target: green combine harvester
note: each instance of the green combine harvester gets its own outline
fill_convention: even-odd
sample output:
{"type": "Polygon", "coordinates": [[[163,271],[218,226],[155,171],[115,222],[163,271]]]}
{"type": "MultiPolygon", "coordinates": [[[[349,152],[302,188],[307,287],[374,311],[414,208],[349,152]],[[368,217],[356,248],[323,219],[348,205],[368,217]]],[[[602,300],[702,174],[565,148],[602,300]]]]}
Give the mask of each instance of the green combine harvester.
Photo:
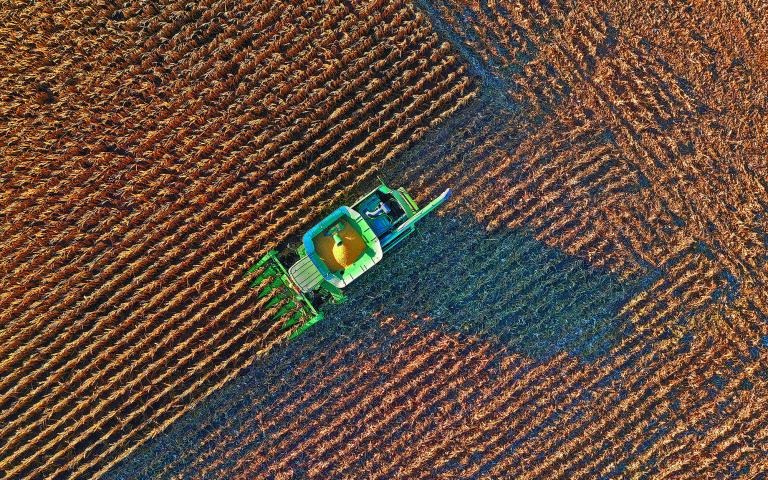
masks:
{"type": "Polygon", "coordinates": [[[271,250],[246,272],[246,276],[259,272],[250,286],[262,286],[260,298],[272,294],[277,295],[267,304],[267,308],[283,305],[274,316],[275,321],[292,312],[290,318],[286,319],[283,329],[287,329],[299,322],[304,322],[301,327],[292,334],[292,339],[323,318],[323,314],[317,309],[324,303],[341,303],[347,299],[342,290],[381,260],[383,256],[415,231],[415,224],[447,200],[452,192],[448,189],[421,210],[404,188],[392,189],[382,182],[380,186],[361,198],[350,207],[346,206],[339,207],[303,235],[302,245],[295,251],[299,259],[287,269],[281,262],[277,251],[271,250]]]}

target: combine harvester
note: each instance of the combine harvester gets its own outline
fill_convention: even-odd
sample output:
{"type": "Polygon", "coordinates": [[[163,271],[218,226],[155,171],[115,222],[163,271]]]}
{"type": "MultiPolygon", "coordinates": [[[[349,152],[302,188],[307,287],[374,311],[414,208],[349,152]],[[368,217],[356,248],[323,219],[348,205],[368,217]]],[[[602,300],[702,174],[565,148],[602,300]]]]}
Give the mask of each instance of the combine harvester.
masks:
{"type": "Polygon", "coordinates": [[[246,272],[246,276],[257,274],[250,286],[261,286],[260,298],[272,294],[276,294],[274,299],[267,304],[267,308],[283,305],[273,318],[277,321],[285,315],[293,312],[283,325],[284,330],[303,320],[303,325],[290,336],[294,338],[323,318],[323,313],[318,310],[323,303],[340,303],[346,300],[343,289],[380,261],[382,257],[415,231],[416,223],[447,200],[452,192],[448,189],[421,210],[404,188],[392,190],[382,182],[380,186],[361,198],[350,207],[342,205],[304,234],[302,244],[297,250],[298,260],[286,269],[275,250],[270,251],[246,272]]]}

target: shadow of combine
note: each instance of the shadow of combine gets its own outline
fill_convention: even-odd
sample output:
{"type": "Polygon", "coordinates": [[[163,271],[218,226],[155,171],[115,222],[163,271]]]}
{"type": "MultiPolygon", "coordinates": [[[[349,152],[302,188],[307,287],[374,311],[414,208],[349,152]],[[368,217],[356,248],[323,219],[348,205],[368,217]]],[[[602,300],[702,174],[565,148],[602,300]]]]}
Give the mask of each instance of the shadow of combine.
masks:
{"type": "Polygon", "coordinates": [[[468,216],[455,217],[449,214],[425,219],[414,236],[385,258],[373,269],[346,289],[350,299],[346,304],[326,306],[327,318],[308,335],[332,336],[366,327],[359,325],[375,314],[405,318],[417,315],[430,317],[441,328],[472,334],[504,344],[510,350],[543,360],[564,350],[589,361],[606,352],[629,332],[617,314],[622,305],[644,285],[631,284],[615,275],[589,266],[584,260],[565,254],[538,241],[525,231],[503,230],[488,234],[484,227],[468,216]]]}

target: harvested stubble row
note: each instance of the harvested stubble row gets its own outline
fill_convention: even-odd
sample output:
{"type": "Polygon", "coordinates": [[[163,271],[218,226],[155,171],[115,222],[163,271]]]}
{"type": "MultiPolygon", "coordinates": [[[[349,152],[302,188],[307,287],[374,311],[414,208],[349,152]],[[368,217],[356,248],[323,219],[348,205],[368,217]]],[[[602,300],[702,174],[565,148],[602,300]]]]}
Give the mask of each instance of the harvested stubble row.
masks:
{"type": "MultiPolygon", "coordinates": [[[[471,28],[475,33],[462,36],[479,49],[494,45],[483,58],[497,56],[499,39],[473,25],[489,16],[504,24],[513,19],[516,29],[532,39],[545,33],[549,38],[538,40],[539,60],[551,61],[553,76],[559,72],[574,92],[545,124],[513,151],[497,157],[475,154],[492,160],[485,176],[458,193],[473,199],[471,210],[491,227],[507,226],[528,228],[541,240],[630,277],[648,268],[660,273],[671,287],[663,297],[649,299],[650,310],[629,316],[637,331],[607,358],[599,361],[607,373],[623,369],[628,345],[653,361],[634,374],[648,383],[630,383],[629,393],[679,384],[680,376],[692,387],[686,394],[702,400],[690,406],[691,420],[719,403],[703,392],[712,376],[726,364],[756,363],[737,372],[735,383],[717,394],[720,403],[745,396],[732,386],[750,389],[763,384],[765,369],[763,352],[767,342],[765,280],[766,185],[759,172],[766,168],[752,154],[764,125],[754,121],[753,113],[768,84],[754,81],[767,64],[758,57],[731,59],[735,52],[754,52],[762,39],[752,27],[747,38],[710,19],[723,17],[727,5],[692,2],[694,7],[664,8],[676,31],[657,18],[655,8],[620,7],[603,2],[587,2],[576,7],[567,2],[552,2],[542,20],[535,11],[542,3],[508,2],[437,2],[444,17],[459,34],[471,28]],[[699,50],[715,51],[701,38],[681,50],[679,43],[702,22],[721,53],[710,69],[748,65],[728,82],[703,77],[699,50]],[[691,323],[697,335],[714,336],[720,351],[699,353],[712,361],[697,367],[699,358],[669,350],[691,323]],[[634,35],[644,29],[646,39],[654,38],[650,25],[666,34],[664,54],[634,35]],[[502,181],[512,186],[500,195],[489,187],[502,181]],[[622,25],[622,20],[636,26],[618,33],[611,24],[622,25]],[[726,98],[741,97],[733,116],[726,98]],[[696,86],[685,82],[685,76],[698,79],[696,86]],[[678,365],[672,376],[667,365],[678,365]],[[744,103],[753,108],[743,113],[744,103]]],[[[619,429],[584,440],[582,428],[602,419],[608,410],[584,416],[584,421],[573,422],[574,416],[566,416],[550,435],[569,435],[578,440],[566,450],[536,442],[522,461],[517,451],[488,475],[585,477],[621,475],[626,467],[644,474],[664,464],[643,449],[662,437],[648,452],[660,453],[675,441],[665,436],[670,423],[680,435],[689,411],[674,407],[677,393],[661,392],[668,404],[642,402],[617,412],[642,412],[646,417],[630,417],[619,429]],[[582,448],[587,445],[607,447],[599,453],[582,448]],[[643,453],[636,462],[623,461],[634,453],[643,453]],[[670,422],[670,410],[681,416],[670,422]],[[531,473],[531,461],[542,465],[531,473]],[[540,459],[558,455],[554,461],[540,459]]],[[[759,459],[761,452],[748,446],[752,433],[731,439],[714,431],[703,434],[711,445],[696,469],[683,460],[685,449],[676,450],[674,477],[684,468],[692,478],[714,469],[717,449],[738,451],[729,467],[718,465],[719,471],[741,472],[748,458],[759,459]]],[[[736,2],[739,19],[767,13],[749,2],[736,2]]],[[[432,177],[421,175],[419,180],[440,190],[440,171],[432,177]]],[[[766,427],[759,417],[747,417],[751,433],[766,427]]],[[[764,459],[745,471],[759,475],[766,466],[764,459]]]]}
{"type": "MultiPolygon", "coordinates": [[[[509,86],[519,84],[549,107],[523,102],[521,125],[535,121],[530,133],[512,149],[500,143],[486,155],[477,147],[468,154],[482,160],[457,191],[457,206],[463,197],[476,217],[493,228],[526,228],[539,240],[630,278],[648,271],[662,271],[692,248],[716,259],[713,268],[727,284],[718,295],[732,297],[740,292],[753,303],[759,317],[768,311],[765,240],[768,229],[766,169],[758,139],[764,136],[765,122],[755,122],[755,110],[764,110],[768,82],[759,82],[768,65],[761,50],[765,29],[752,24],[745,32],[733,32],[733,24],[721,25],[711,19],[723,17],[727,4],[699,2],[685,8],[665,8],[660,20],[654,7],[635,8],[598,0],[576,4],[560,0],[548,4],[502,0],[495,2],[460,2],[436,0],[434,13],[485,62],[487,70],[509,86]],[[526,69],[534,63],[546,65],[546,80],[526,69]],[[702,26],[712,46],[696,34],[690,41],[686,33],[702,26]],[[570,87],[558,92],[541,84],[562,82],[570,87]],[[648,41],[661,31],[664,49],[648,41]],[[500,183],[509,187],[502,190],[489,188],[500,183]],[[723,69],[723,77],[708,72],[723,69]]],[[[456,164],[418,174],[426,195],[445,187],[443,170],[462,169],[456,164]]],[[[767,9],[743,0],[733,7],[740,23],[764,17],[767,9]]],[[[749,342],[759,342],[762,329],[753,323],[749,342]]]]}
{"type": "MultiPolygon", "coordinates": [[[[761,362],[750,362],[718,391],[706,396],[698,393],[708,382],[713,370],[724,372],[736,358],[723,339],[701,336],[683,350],[677,342],[654,338],[655,347],[640,349],[620,360],[588,365],[564,353],[543,362],[532,361],[471,337],[435,332],[432,321],[385,319],[376,340],[348,346],[319,360],[312,357],[294,366],[295,377],[283,375],[266,385],[244,377],[237,389],[262,391],[251,401],[233,403],[227,394],[221,396],[205,425],[193,425],[177,463],[167,464],[161,478],[440,478],[497,478],[509,475],[515,478],[618,476],[619,468],[636,475],[660,468],[673,473],[690,462],[685,452],[694,449],[703,472],[721,456],[728,456],[728,468],[759,459],[760,450],[768,445],[762,431],[766,416],[753,404],[765,398],[766,381],[757,382],[750,395],[739,385],[766,366],[761,362]],[[734,436],[739,424],[744,430],[734,436]]],[[[307,358],[293,345],[279,356],[307,358]]]]}
{"type": "Polygon", "coordinates": [[[0,311],[0,471],[8,477],[62,478],[100,474],[290,333],[269,320],[280,304],[268,310],[241,278],[244,267],[269,248],[304,229],[341,196],[361,183],[430,127],[474,96],[475,89],[447,45],[440,42],[423,16],[402,0],[361,2],[236,2],[213,0],[193,4],[173,1],[159,7],[138,2],[85,8],[67,3],[34,4],[5,15],[1,65],[5,122],[2,126],[2,267],[0,311]]]}

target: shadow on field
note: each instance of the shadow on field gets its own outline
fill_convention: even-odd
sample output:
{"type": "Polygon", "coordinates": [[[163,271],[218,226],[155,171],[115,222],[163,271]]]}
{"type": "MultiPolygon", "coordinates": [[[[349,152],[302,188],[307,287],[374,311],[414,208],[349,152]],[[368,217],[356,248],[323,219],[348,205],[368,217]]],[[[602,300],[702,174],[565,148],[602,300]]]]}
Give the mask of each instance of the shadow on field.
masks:
{"type": "MultiPolygon", "coordinates": [[[[349,299],[345,304],[324,307],[326,318],[286,345],[279,346],[160,435],[116,466],[105,478],[161,478],[182,477],[211,461],[217,461],[217,469],[203,476],[216,479],[217,472],[233,468],[249,452],[279,444],[285,422],[294,417],[308,425],[334,414],[330,408],[313,409],[316,402],[342,402],[351,384],[355,386],[357,369],[378,372],[364,377],[375,387],[386,383],[392,376],[377,369],[398,369],[398,360],[408,363],[410,357],[402,354],[423,336],[434,330],[448,333],[437,338],[450,339],[469,352],[485,341],[497,348],[544,360],[564,350],[589,361],[604,353],[628,332],[616,313],[640,285],[630,285],[611,274],[591,268],[584,261],[543,245],[525,231],[500,230],[490,235],[473,218],[457,217],[451,211],[424,219],[416,233],[346,289],[349,299]],[[377,360],[375,369],[364,362],[377,360]],[[479,342],[467,336],[479,336],[479,342]]],[[[485,375],[494,380],[500,373],[503,354],[484,367],[485,375]]],[[[298,479],[306,475],[307,460],[300,456],[289,462],[298,479]]],[[[350,420],[351,429],[361,427],[367,408],[350,420]]],[[[319,433],[310,428],[295,441],[299,442],[319,433]]]]}
{"type": "Polygon", "coordinates": [[[417,233],[388,255],[373,269],[346,289],[350,300],[342,305],[326,307],[326,320],[316,327],[326,335],[335,335],[378,312],[385,316],[408,317],[413,315],[430,317],[441,326],[501,342],[512,350],[543,360],[563,350],[589,361],[607,352],[614,343],[626,334],[616,315],[620,308],[639,286],[629,284],[612,274],[592,268],[583,260],[567,255],[536,240],[527,232],[503,230],[488,234],[484,227],[468,216],[457,217],[449,214],[427,218],[420,224],[417,233]]]}

